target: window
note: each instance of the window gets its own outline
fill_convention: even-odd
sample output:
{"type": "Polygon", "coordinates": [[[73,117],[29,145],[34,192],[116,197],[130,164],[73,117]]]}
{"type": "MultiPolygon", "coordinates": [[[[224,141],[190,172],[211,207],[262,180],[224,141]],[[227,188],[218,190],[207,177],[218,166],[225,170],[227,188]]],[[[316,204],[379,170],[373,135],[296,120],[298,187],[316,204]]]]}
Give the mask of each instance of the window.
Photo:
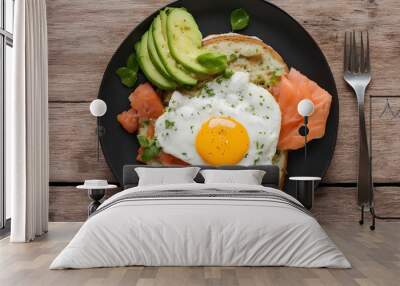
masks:
{"type": "Polygon", "coordinates": [[[6,224],[6,220],[10,218],[11,214],[10,209],[11,202],[10,201],[10,194],[4,186],[4,160],[5,122],[4,123],[5,101],[6,95],[10,93],[12,88],[11,81],[11,76],[13,65],[13,52],[12,54],[13,43],[14,0],[0,0],[0,57],[1,61],[0,72],[0,228],[4,228],[6,224]]]}

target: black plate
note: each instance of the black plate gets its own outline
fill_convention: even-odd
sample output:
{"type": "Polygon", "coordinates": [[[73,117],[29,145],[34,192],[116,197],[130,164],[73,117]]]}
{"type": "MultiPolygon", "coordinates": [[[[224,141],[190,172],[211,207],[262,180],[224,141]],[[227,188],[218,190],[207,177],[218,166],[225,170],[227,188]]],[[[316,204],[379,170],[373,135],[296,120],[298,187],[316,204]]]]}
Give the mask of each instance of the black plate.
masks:
{"type": "MultiPolygon", "coordinates": [[[[328,119],[325,136],[321,139],[312,141],[308,146],[308,159],[305,165],[303,149],[290,152],[288,164],[288,176],[305,175],[324,177],[334,152],[337,134],[339,110],[337,92],[333,76],[325,57],[316,43],[303,27],[284,11],[272,4],[259,0],[205,0],[201,1],[189,0],[175,1],[168,6],[186,7],[194,16],[204,36],[219,33],[225,33],[230,31],[230,12],[236,8],[244,8],[250,14],[251,24],[240,33],[259,37],[274,48],[284,59],[290,67],[294,67],[326,89],[333,97],[330,114],[328,119]]],[[[108,109],[106,115],[99,120],[105,128],[106,132],[101,141],[103,152],[107,162],[118,182],[122,184],[122,169],[124,164],[138,164],[135,159],[138,146],[136,137],[125,132],[116,121],[117,114],[129,108],[128,96],[131,90],[123,86],[115,73],[116,69],[125,65],[126,60],[133,49],[134,43],[138,41],[149,26],[157,11],[137,26],[123,42],[113,56],[104,74],[98,97],[107,103],[108,109]]],[[[291,192],[294,187],[287,179],[285,191],[291,192]]],[[[140,73],[138,83],[146,80],[140,73]]]]}

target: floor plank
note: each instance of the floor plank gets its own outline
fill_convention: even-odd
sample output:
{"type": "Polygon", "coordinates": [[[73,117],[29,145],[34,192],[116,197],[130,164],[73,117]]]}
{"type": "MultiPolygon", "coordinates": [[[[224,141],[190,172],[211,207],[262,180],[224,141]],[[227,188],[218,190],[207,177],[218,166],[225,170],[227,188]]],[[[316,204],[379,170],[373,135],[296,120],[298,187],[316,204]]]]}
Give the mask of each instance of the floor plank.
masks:
{"type": "Polygon", "coordinates": [[[13,285],[43,286],[48,285],[102,285],[173,286],[187,285],[196,286],[216,285],[239,286],[286,285],[300,285],[309,286],[326,285],[391,286],[398,285],[398,274],[400,270],[400,223],[392,222],[379,222],[376,232],[370,232],[367,226],[360,226],[355,223],[326,223],[322,225],[332,239],[345,254],[352,264],[353,268],[348,270],[336,269],[314,269],[279,267],[127,267],[91,269],[81,270],[48,270],[48,266],[55,257],[70,240],[83,223],[50,223],[49,233],[29,244],[10,244],[7,238],[0,240],[0,285],[4,286],[13,285]]]}

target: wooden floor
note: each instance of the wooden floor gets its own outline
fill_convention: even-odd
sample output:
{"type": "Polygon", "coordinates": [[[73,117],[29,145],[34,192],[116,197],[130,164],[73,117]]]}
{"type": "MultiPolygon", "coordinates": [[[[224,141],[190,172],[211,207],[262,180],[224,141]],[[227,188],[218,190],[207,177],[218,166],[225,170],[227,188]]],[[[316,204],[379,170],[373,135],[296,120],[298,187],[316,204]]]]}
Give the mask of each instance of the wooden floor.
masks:
{"type": "Polygon", "coordinates": [[[327,269],[310,269],[275,267],[132,267],[103,269],[75,270],[48,270],[48,266],[81,226],[81,223],[51,223],[49,234],[29,244],[10,244],[7,237],[0,241],[0,285],[4,286],[31,285],[66,285],[70,286],[81,285],[134,285],[141,286],[166,285],[170,286],[187,285],[225,285],[229,286],[240,285],[250,286],[273,285],[347,285],[380,285],[385,286],[400,285],[400,223],[392,222],[379,222],[376,232],[369,231],[368,226],[360,226],[356,223],[337,223],[323,226],[352,264],[353,268],[349,270],[327,269]]]}

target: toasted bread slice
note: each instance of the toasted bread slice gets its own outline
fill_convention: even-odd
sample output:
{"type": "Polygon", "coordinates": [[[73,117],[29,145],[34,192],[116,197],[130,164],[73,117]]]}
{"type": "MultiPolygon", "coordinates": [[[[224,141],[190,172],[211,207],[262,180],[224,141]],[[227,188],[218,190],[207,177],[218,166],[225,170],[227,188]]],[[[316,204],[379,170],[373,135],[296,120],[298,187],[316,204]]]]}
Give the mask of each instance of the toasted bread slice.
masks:
{"type": "Polygon", "coordinates": [[[274,165],[278,166],[280,171],[279,180],[279,188],[282,189],[283,189],[287,172],[287,171],[288,151],[284,150],[283,151],[277,150],[277,151],[273,159],[273,165],[274,165]]]}
{"type": "Polygon", "coordinates": [[[281,75],[288,73],[288,67],[279,54],[271,47],[258,38],[234,33],[211,35],[203,39],[203,45],[208,50],[222,53],[228,56],[229,66],[233,71],[247,71],[250,75],[250,80],[254,83],[269,89],[279,81],[281,75]]]}
{"type": "MultiPolygon", "coordinates": [[[[229,61],[229,68],[235,71],[247,71],[250,75],[250,80],[254,83],[263,87],[269,89],[275,84],[279,82],[281,76],[288,73],[288,67],[279,54],[271,47],[258,38],[234,33],[211,35],[203,39],[203,44],[208,50],[226,54],[229,61]]],[[[287,173],[287,169],[288,151],[278,151],[274,157],[273,164],[280,168],[280,174],[279,187],[283,189],[285,178],[287,173]]]]}

